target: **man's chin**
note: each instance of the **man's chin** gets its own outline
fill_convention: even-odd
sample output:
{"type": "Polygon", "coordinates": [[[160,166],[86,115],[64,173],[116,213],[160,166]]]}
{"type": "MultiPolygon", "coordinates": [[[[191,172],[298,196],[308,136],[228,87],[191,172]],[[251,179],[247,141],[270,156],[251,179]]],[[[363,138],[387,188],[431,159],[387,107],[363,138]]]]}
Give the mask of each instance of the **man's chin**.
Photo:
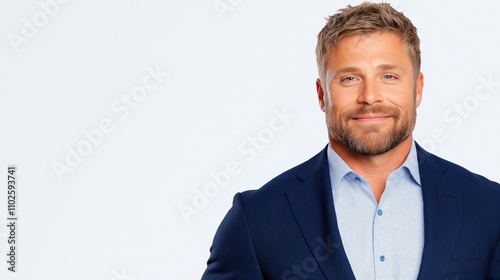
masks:
{"type": "Polygon", "coordinates": [[[351,151],[361,155],[368,156],[375,156],[383,154],[391,150],[391,147],[384,146],[381,146],[377,147],[358,147],[355,149],[351,149],[351,151]]]}
{"type": "Polygon", "coordinates": [[[394,139],[390,139],[394,136],[390,135],[376,133],[364,134],[363,137],[359,137],[351,139],[348,143],[344,143],[346,147],[353,152],[364,155],[372,156],[377,155],[383,154],[387,152],[399,144],[401,142],[394,142],[394,139]]]}
{"type": "Polygon", "coordinates": [[[375,123],[377,124],[371,123],[373,124],[364,124],[352,125],[349,129],[352,133],[358,137],[365,137],[373,135],[387,135],[395,130],[395,128],[393,124],[383,123],[375,123]]]}
{"type": "Polygon", "coordinates": [[[394,133],[390,135],[376,135],[366,136],[362,138],[359,138],[353,141],[350,141],[346,147],[350,150],[356,153],[369,156],[381,155],[391,150],[402,143],[407,139],[409,135],[405,137],[397,138],[394,137],[394,133]]]}

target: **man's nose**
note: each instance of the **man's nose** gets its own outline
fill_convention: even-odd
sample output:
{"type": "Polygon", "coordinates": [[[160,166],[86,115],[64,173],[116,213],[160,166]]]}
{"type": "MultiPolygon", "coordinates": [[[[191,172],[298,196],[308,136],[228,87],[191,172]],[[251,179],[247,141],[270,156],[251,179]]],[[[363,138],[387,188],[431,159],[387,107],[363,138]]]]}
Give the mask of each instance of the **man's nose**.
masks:
{"type": "Polygon", "coordinates": [[[364,103],[362,104],[372,105],[378,102],[382,102],[383,100],[383,95],[381,90],[376,81],[366,79],[362,81],[362,85],[360,88],[360,92],[358,96],[358,103],[364,103]]]}

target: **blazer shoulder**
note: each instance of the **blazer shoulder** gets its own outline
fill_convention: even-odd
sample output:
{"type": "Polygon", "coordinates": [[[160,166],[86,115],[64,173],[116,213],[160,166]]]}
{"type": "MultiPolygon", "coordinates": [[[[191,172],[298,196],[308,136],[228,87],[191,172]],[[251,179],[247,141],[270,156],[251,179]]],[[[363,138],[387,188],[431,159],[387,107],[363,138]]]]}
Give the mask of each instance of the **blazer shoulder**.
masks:
{"type": "Polygon", "coordinates": [[[442,172],[451,182],[460,184],[464,186],[466,190],[469,189],[480,194],[491,196],[500,199],[500,184],[487,178],[486,177],[471,171],[464,167],[428,152],[418,146],[417,152],[419,159],[419,167],[422,173],[426,174],[426,172],[430,167],[439,171],[437,172],[442,172]]]}
{"type": "Polygon", "coordinates": [[[266,196],[272,196],[272,194],[282,194],[291,188],[301,184],[311,176],[325,176],[324,171],[328,172],[328,165],[326,147],[310,159],[287,170],[275,177],[258,189],[245,191],[241,193],[245,199],[248,198],[266,196]]]}

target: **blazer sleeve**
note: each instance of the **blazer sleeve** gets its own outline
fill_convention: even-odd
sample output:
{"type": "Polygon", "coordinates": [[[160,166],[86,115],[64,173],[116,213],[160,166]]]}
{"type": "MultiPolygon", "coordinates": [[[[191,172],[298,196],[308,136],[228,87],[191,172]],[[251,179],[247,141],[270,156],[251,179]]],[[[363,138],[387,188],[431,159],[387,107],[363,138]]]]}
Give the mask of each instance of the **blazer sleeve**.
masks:
{"type": "Polygon", "coordinates": [[[262,280],[264,279],[260,270],[253,246],[248,226],[245,208],[242,195],[238,193],[234,196],[233,205],[221,223],[216,233],[210,250],[211,254],[207,263],[207,268],[201,279],[206,280],[262,280]]]}
{"type": "Polygon", "coordinates": [[[493,257],[491,260],[490,267],[489,265],[488,278],[486,279],[500,279],[500,237],[499,239],[494,256],[493,257]]]}

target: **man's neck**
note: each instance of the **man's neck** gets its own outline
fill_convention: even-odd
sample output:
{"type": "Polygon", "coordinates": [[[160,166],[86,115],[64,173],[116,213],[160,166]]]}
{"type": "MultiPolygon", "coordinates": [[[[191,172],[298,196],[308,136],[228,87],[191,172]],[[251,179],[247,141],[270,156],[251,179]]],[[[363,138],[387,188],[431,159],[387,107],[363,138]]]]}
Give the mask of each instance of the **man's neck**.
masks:
{"type": "Polygon", "coordinates": [[[349,150],[341,144],[331,141],[330,144],[332,148],[346,163],[351,169],[362,176],[369,182],[378,203],[385,188],[386,181],[391,172],[400,167],[405,161],[409,153],[412,146],[413,140],[412,136],[409,137],[392,149],[383,154],[370,156],[368,155],[362,155],[349,150]]]}

